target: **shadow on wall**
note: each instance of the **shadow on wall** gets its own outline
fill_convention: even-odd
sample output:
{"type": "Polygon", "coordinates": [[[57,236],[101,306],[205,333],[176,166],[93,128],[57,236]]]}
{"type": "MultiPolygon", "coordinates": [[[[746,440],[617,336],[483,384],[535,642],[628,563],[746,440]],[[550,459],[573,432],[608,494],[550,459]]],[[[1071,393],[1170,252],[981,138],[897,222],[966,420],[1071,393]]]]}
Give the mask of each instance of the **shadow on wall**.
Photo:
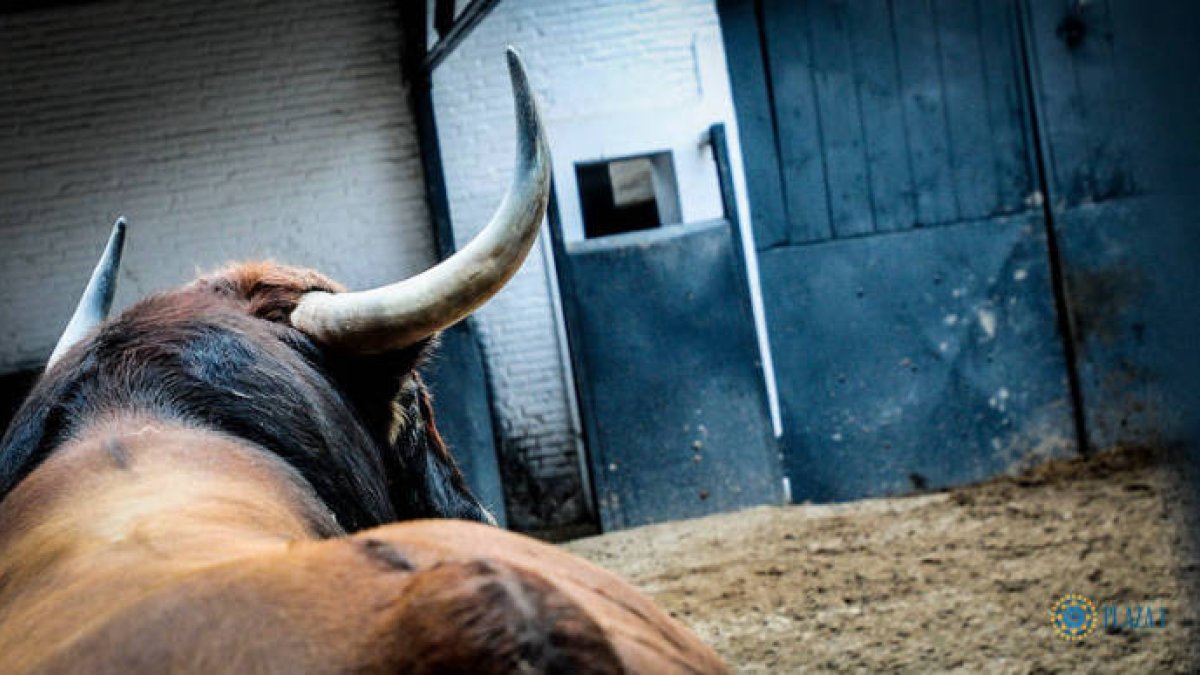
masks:
{"type": "Polygon", "coordinates": [[[509,518],[511,522],[536,525],[523,530],[528,534],[547,540],[562,541],[599,533],[599,529],[587,516],[587,507],[584,501],[584,490],[578,474],[559,474],[553,481],[543,480],[537,472],[534,460],[517,444],[501,440],[502,445],[500,469],[505,492],[509,518]]]}

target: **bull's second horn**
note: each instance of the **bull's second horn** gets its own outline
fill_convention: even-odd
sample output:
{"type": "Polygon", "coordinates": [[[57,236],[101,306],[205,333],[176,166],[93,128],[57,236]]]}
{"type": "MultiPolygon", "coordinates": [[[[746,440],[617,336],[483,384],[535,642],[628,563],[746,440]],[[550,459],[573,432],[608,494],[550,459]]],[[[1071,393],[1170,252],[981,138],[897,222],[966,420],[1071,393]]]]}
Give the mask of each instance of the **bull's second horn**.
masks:
{"type": "Polygon", "coordinates": [[[378,353],[409,346],[465,318],[498,292],[519,269],[537,237],[549,197],[551,168],[549,152],[538,109],[519,55],[511,46],[506,53],[515,101],[517,149],[515,173],[507,194],[487,226],[466,246],[441,263],[413,277],[388,285],[363,291],[334,294],[314,291],[304,295],[291,315],[291,325],[323,344],[358,353],[378,353]]]}
{"type": "Polygon", "coordinates": [[[46,368],[50,368],[72,347],[103,322],[107,318],[114,297],[119,269],[125,238],[126,223],[123,217],[117,217],[106,246],[94,269],[77,307],[48,360],[46,368]]]}

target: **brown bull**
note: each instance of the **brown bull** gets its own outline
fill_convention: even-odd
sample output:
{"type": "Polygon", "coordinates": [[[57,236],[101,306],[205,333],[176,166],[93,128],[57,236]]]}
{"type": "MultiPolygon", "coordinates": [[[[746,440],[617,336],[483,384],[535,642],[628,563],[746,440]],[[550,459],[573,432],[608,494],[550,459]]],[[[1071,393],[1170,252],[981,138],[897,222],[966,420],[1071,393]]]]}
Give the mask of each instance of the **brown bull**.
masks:
{"type": "Polygon", "coordinates": [[[606,572],[550,546],[479,523],[421,518],[488,520],[439,437],[418,368],[437,332],[475,310],[514,274],[537,235],[549,190],[549,159],[538,115],[519,61],[510,53],[518,120],[518,158],[515,182],[491,223],[463,251],[421,275],[381,288],[352,294],[314,272],[264,263],[234,267],[146,300],[107,321],[124,227],[119,225],[44,375],[0,442],[0,659],[2,672],[530,672],[597,673],[721,672],[725,669],[711,650],[627,584],[606,572]]]}

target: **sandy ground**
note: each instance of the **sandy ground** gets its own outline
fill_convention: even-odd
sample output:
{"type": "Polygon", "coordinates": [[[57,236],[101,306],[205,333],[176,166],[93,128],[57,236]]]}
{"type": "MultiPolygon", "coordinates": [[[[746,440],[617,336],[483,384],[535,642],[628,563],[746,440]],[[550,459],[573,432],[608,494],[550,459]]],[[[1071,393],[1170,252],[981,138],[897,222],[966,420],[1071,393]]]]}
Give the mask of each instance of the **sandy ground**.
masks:
{"type": "Polygon", "coordinates": [[[1056,462],[1024,475],[943,493],[836,505],[766,508],[647,527],[571,542],[567,548],[627,577],[713,645],[735,669],[746,673],[819,671],[1108,672],[1199,672],[1195,602],[1190,602],[1197,565],[1180,521],[1184,492],[1172,467],[1152,452],[1130,451],[1101,454],[1088,461],[1056,462]],[[1144,605],[1167,608],[1165,628],[1130,630],[1101,628],[1082,642],[1068,643],[1055,635],[1048,618],[1051,605],[1064,593],[1081,593],[1098,604],[1144,605]]]}

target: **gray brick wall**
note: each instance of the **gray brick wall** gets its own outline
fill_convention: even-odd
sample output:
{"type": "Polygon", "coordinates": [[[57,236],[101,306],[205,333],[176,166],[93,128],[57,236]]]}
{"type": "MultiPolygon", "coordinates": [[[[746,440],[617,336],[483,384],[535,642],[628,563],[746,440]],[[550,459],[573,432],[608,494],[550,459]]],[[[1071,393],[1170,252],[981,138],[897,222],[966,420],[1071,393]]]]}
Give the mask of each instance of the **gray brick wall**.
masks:
{"type": "Polygon", "coordinates": [[[414,127],[401,80],[396,4],[390,0],[284,0],[263,2],[167,0],[88,3],[0,16],[0,288],[0,372],[41,364],[66,322],[116,214],[126,213],[131,227],[116,303],[119,308],[150,292],[179,284],[201,271],[233,260],[268,257],[321,270],[356,288],[410,275],[432,263],[432,243],[414,127]]]}
{"type": "MultiPolygon", "coordinates": [[[[502,53],[506,43],[518,46],[525,58],[547,122],[566,237],[581,237],[573,163],[667,149],[673,150],[684,221],[697,221],[721,215],[720,196],[710,150],[702,141],[710,124],[721,121],[729,125],[734,145],[737,138],[714,0],[504,0],[434,74],[434,97],[454,230],[461,246],[483,226],[504,191],[512,168],[513,141],[511,99],[502,53]]],[[[511,284],[478,314],[501,429],[506,488],[510,497],[510,522],[523,529],[552,527],[572,522],[583,515],[578,426],[573,419],[572,383],[564,370],[565,352],[555,308],[551,255],[544,240],[511,284]]]]}

